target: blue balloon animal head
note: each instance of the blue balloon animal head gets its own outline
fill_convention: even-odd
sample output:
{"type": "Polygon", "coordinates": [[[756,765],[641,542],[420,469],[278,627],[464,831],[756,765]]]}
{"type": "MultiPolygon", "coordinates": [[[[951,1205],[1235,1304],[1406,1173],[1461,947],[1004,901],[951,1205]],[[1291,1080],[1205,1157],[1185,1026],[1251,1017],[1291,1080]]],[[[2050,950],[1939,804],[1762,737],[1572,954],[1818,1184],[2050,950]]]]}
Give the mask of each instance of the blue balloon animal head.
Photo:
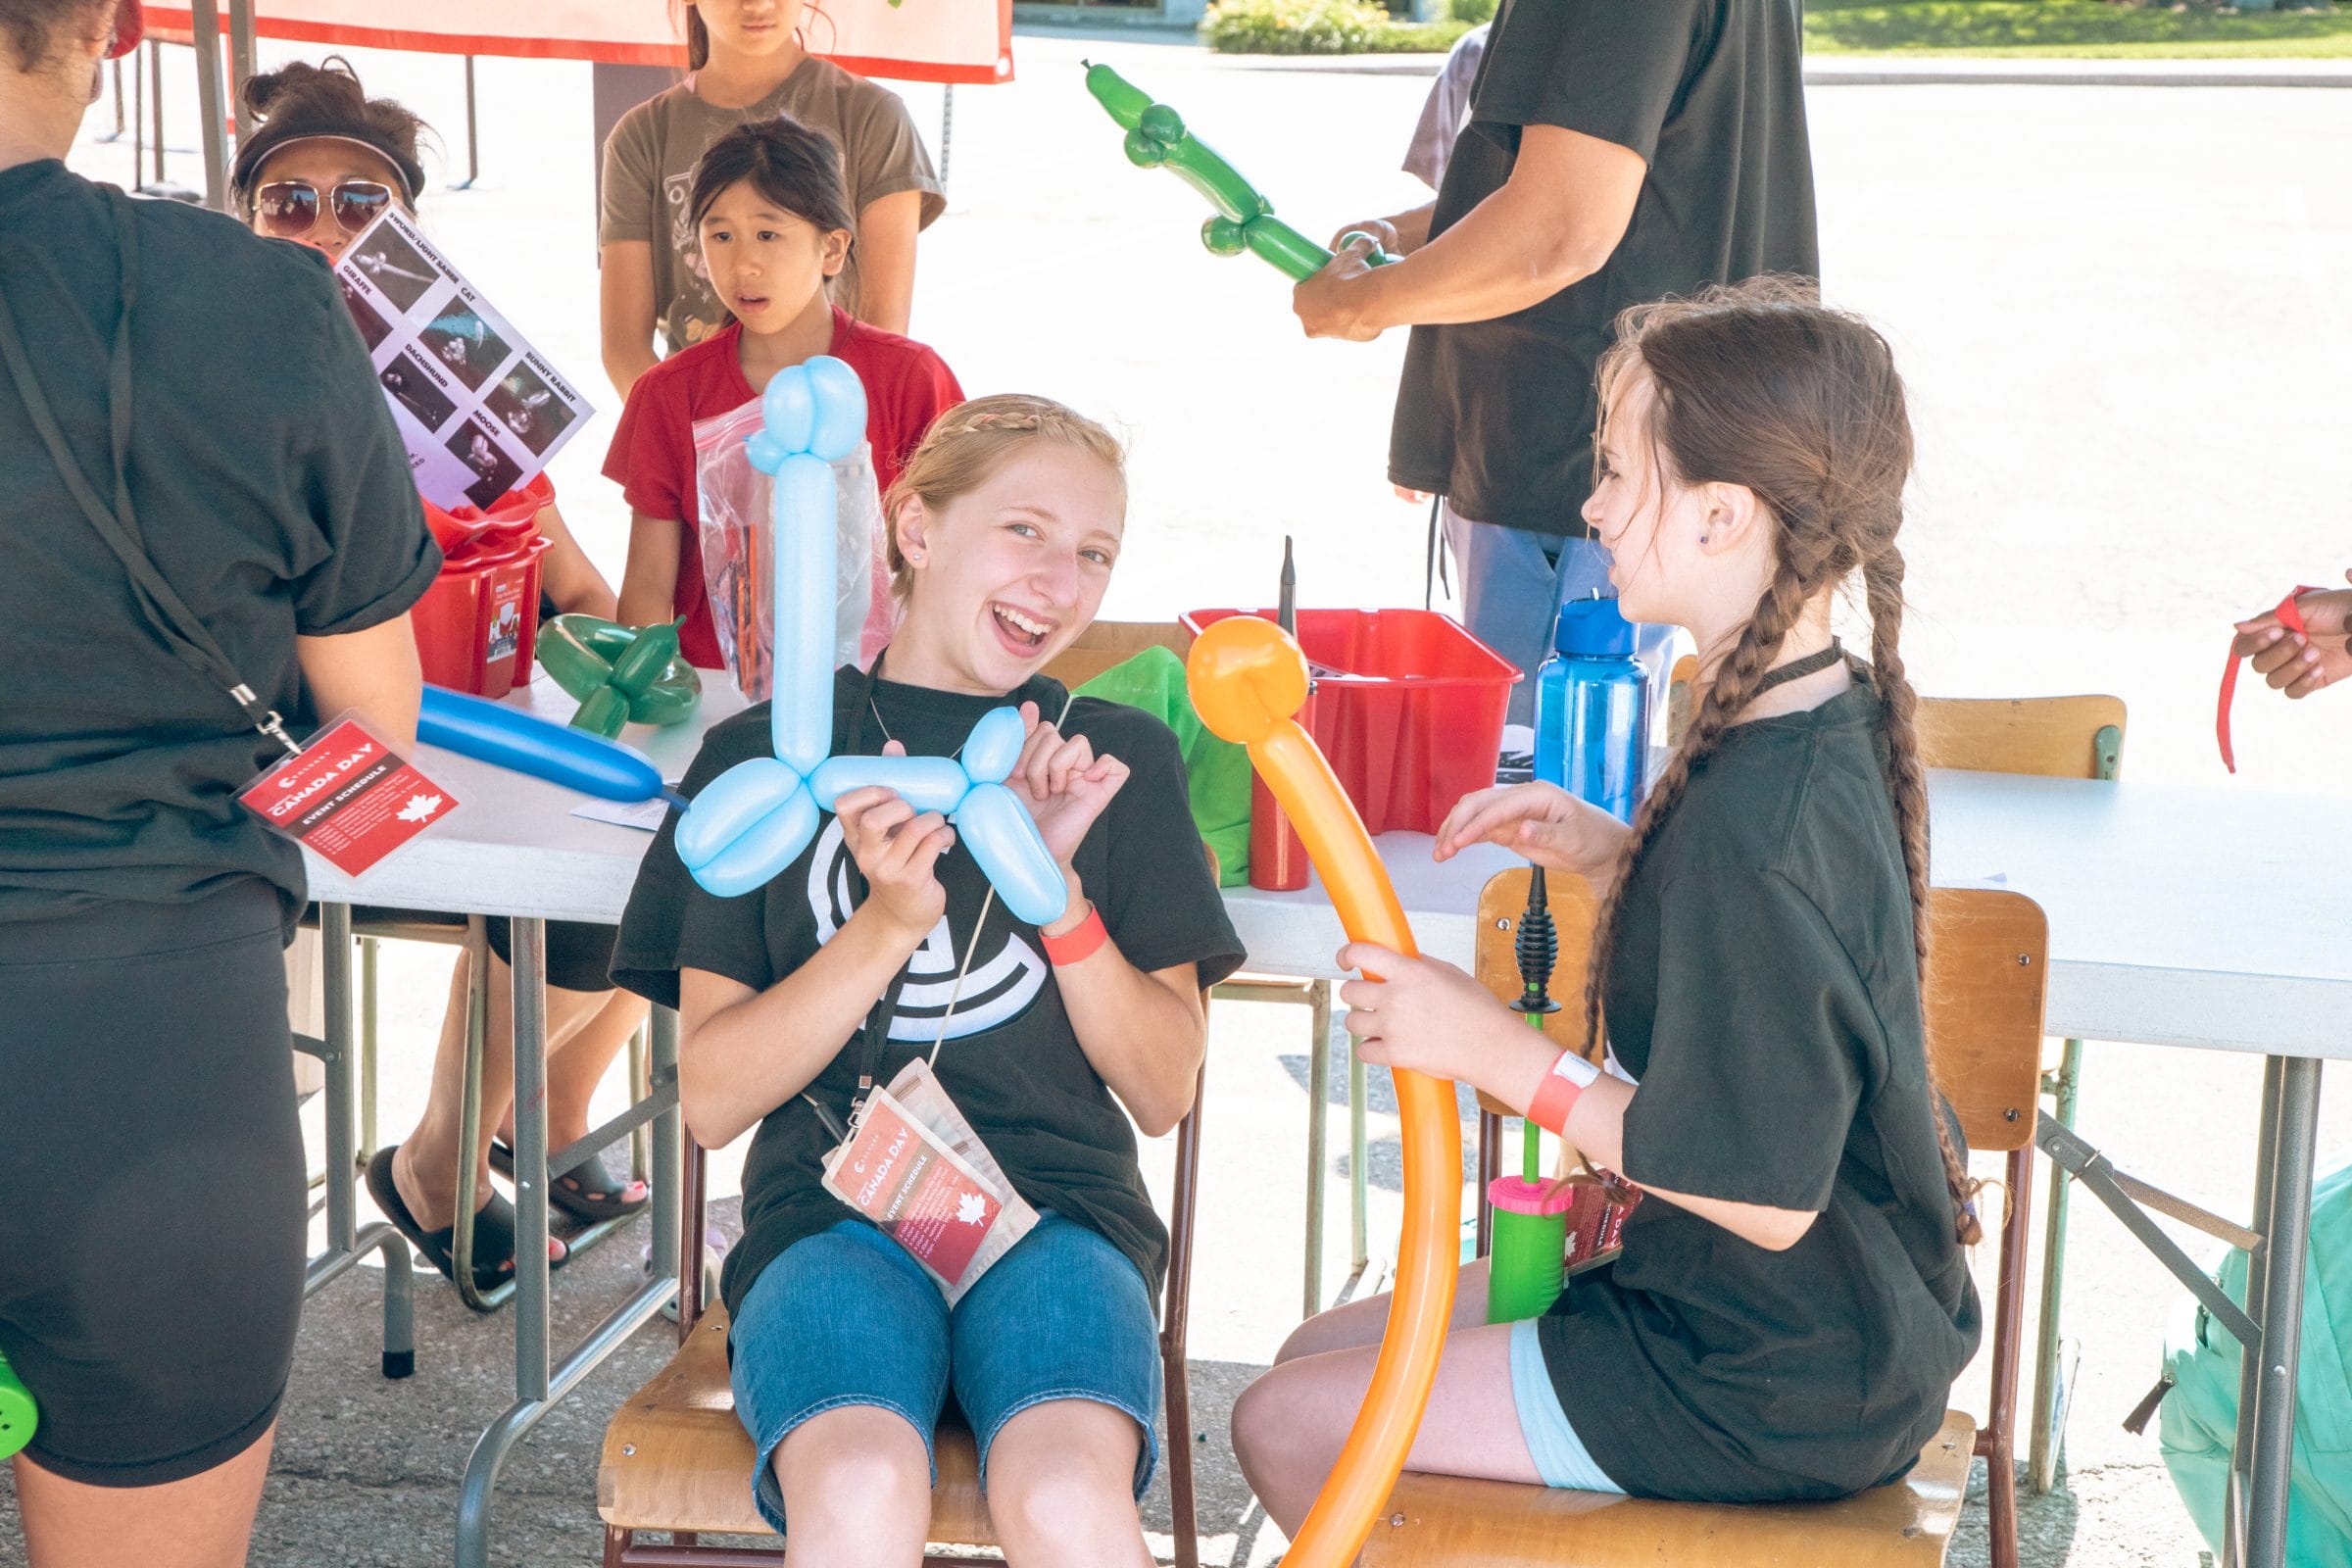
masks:
{"type": "Polygon", "coordinates": [[[1014,708],[986,713],[967,739],[960,761],[937,758],[826,758],[833,709],[830,621],[836,544],[832,475],[825,466],[855,454],[865,435],[866,398],[854,370],[837,358],[821,356],[776,373],[762,395],[763,427],[746,441],[754,466],[775,477],[776,671],[771,727],[773,756],[737,763],[704,789],[688,808],[673,839],[681,859],[701,886],[718,897],[734,897],[764,886],[795,860],[816,832],[820,813],[851,788],[879,784],[896,790],[918,808],[954,814],[961,837],[1014,915],[1035,925],[1057,919],[1066,906],[1066,884],[1026,808],[1004,784],[1026,742],[1027,727],[1014,708]],[[824,631],[805,638],[784,632],[808,630],[822,616],[824,631]]]}
{"type": "Polygon", "coordinates": [[[831,464],[852,456],[865,436],[866,402],[861,383],[847,363],[830,356],[819,356],[776,372],[761,397],[763,427],[747,438],[748,454],[757,468],[773,475],[792,455],[809,453],[831,464]]]}

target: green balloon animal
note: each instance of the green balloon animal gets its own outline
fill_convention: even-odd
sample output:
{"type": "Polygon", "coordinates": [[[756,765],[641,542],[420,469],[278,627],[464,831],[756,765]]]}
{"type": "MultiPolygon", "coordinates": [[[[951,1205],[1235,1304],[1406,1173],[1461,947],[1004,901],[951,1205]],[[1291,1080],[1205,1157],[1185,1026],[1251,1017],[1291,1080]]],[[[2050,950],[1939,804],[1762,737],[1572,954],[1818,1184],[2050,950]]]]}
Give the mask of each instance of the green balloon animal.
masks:
{"type": "MultiPolygon", "coordinates": [[[[1089,63],[1086,74],[1087,89],[1126,131],[1124,149],[1128,160],[1140,168],[1164,167],[1205,197],[1217,212],[1201,227],[1203,245],[1219,257],[1252,252],[1296,281],[1302,281],[1331,263],[1335,254],[1273,215],[1271,205],[1219,154],[1189,130],[1173,107],[1155,102],[1106,65],[1089,63]]],[[[1359,230],[1343,236],[1343,243],[1362,238],[1372,247],[1364,259],[1376,267],[1396,260],[1359,230]]]]}
{"type": "Polygon", "coordinates": [[[661,726],[682,722],[693,714],[700,703],[700,676],[679,653],[678,624],[669,622],[635,630],[584,613],[557,615],[541,632],[536,647],[537,661],[567,693],[581,701],[570,725],[613,740],[627,722],[661,726]]]}

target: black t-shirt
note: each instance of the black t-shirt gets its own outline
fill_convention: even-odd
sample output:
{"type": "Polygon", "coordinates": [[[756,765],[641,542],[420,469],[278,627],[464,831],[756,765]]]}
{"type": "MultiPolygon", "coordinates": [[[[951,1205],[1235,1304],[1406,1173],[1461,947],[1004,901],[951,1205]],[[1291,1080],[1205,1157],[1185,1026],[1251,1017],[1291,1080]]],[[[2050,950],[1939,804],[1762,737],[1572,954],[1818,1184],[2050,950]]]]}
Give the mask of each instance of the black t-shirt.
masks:
{"type": "MultiPolygon", "coordinates": [[[[1080,1047],[1034,928],[1015,920],[998,899],[990,906],[935,1064],[938,1076],[1023,1198],[1094,1229],[1133,1260],[1155,1295],[1165,1271],[1167,1238],[1141,1177],[1133,1126],[1080,1047]]],[[[1130,777],[1080,845],[1074,866],[1124,957],[1145,972],[1192,962],[1203,987],[1230,975],[1243,957],[1190,813],[1180,749],[1158,718],[1127,706],[1080,698],[1059,726],[1130,765],[1130,777]]],[[[677,1004],[680,968],[697,967],[764,991],[803,965],[850,915],[855,867],[837,818],[826,814],[813,844],[763,889],[735,899],[714,898],[694,883],[674,849],[674,812],[646,857],[621,924],[612,974],[616,983],[665,1005],[677,1004]]],[[[821,1158],[837,1143],[806,1097],[796,1096],[763,1118],[744,1167],[744,1237],[726,1261],[721,1293],[734,1311],[760,1272],[788,1247],[856,1214],[821,1186],[821,1158]]],[[[880,754],[887,730],[914,755],[952,756],[989,709],[1033,700],[1047,716],[1062,714],[1065,689],[1042,675],[1006,698],[969,696],[878,680],[867,710],[865,677],[846,666],[836,676],[836,753],[880,754]]],[[[948,914],[912,958],[876,1079],[885,1083],[915,1055],[930,1054],[989,889],[971,855],[954,849],[938,862],[948,914]]],[[[713,728],[683,782],[689,798],[734,763],[771,754],[768,705],[760,704],[713,728]]],[[[808,1090],[845,1121],[856,1091],[861,1050],[849,1039],[808,1090]]]]}
{"type": "Polygon", "coordinates": [[[1579,512],[1592,489],[1592,439],[1598,414],[1595,368],[1624,308],[1771,271],[1817,275],[1816,221],[1802,82],[1799,0],[1505,0],[1473,89],[1472,116],[1442,181],[1431,232],[1442,235],[1510,178],[1524,126],[1540,123],[1577,131],[1638,152],[1649,166],[1626,234],[1599,271],[1535,305],[1492,321],[1413,327],[1394,419],[1390,470],[1394,482],[1448,496],[1456,513],[1479,521],[1554,534],[1583,532],[1579,512]]]}
{"type": "Polygon", "coordinates": [[[1640,1084],[1626,1113],[1624,1162],[1632,1179],[1689,1195],[1819,1212],[1795,1246],[1775,1253],[1659,1199],[1641,1203],[1624,1227],[1624,1251],[1613,1267],[1577,1278],[1538,1328],[1545,1359],[1571,1423],[1604,1472],[1631,1494],[1679,1499],[1764,1500],[1841,1496],[1902,1474],[1942,1419],[1951,1385],[1978,1346],[1981,1314],[1954,1224],[1931,1114],[1908,887],[1884,768],[1877,699],[1860,683],[1816,710],[1739,725],[1700,765],[1629,882],[1605,1000],[1612,1049],[1640,1084]]]}
{"type": "MultiPolygon", "coordinates": [[[[439,564],[400,438],[344,304],[317,251],[255,236],[225,217],[166,201],[135,201],[139,286],[131,325],[133,391],[127,483],[148,554],[263,701],[293,719],[304,710],[295,638],[357,632],[401,614],[431,585],[439,564]]],[[[263,876],[281,890],[290,918],[305,895],[300,853],[236,803],[235,794],[278,754],[220,689],[180,663],[137,609],[126,570],[68,491],[11,378],[0,374],[0,622],[15,653],[0,715],[0,924],[110,902],[185,904],[241,875],[263,876]]],[[[106,387],[122,279],[107,194],[52,160],[0,170],[0,285],[69,447],[99,497],[114,498],[106,387]]]]}

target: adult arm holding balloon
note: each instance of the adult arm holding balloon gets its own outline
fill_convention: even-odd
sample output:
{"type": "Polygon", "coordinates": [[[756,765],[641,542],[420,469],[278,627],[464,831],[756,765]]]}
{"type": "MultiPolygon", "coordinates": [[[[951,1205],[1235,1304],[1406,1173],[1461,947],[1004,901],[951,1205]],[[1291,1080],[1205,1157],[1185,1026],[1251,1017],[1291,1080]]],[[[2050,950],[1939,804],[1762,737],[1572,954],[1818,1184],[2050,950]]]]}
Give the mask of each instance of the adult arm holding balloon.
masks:
{"type": "Polygon", "coordinates": [[[1504,185],[1434,239],[1427,239],[1436,204],[1364,227],[1385,243],[1392,237],[1406,250],[1401,261],[1379,269],[1366,264],[1361,240],[1341,247],[1332,264],[1294,288],[1294,308],[1308,335],[1369,341],[1391,326],[1485,321],[1538,305],[1601,270],[1625,236],[1649,167],[1640,153],[1594,136],[1549,124],[1529,124],[1521,130],[1517,159],[1504,185]]]}

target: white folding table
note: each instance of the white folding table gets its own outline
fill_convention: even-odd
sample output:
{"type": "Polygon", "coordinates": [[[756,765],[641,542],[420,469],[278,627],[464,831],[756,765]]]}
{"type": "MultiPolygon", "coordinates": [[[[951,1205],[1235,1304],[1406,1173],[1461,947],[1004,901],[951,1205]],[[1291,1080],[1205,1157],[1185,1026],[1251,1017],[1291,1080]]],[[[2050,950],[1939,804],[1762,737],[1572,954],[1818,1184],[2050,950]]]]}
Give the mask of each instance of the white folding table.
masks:
{"type": "MultiPolygon", "coordinates": [[[[2244,792],[1938,772],[1931,776],[1936,883],[2003,886],[2036,900],[2050,920],[2047,1026],[2054,1035],[2263,1054],[2267,1061],[2253,1229],[2269,1239],[2256,1260],[2248,1310],[2261,1329],[2237,1444],[2246,1565],[2280,1568],[2321,1059],[2352,1057],[2352,947],[2343,906],[2352,888],[2352,841],[2341,801],[2244,792]]],[[[313,859],[313,892],[321,901],[513,916],[518,1171],[546,1168],[542,1052],[545,919],[617,923],[651,835],[570,815],[579,796],[423,747],[418,760],[465,804],[458,816],[357,884],[313,859]]],[[[477,1444],[460,1507],[459,1568],[486,1564],[490,1491],[507,1450],[603,1356],[667,1300],[675,1279],[654,1280],[550,1373],[545,1182],[518,1187],[517,1401],[477,1444]]],[[[1394,833],[1377,841],[1423,952],[1466,965],[1472,960],[1478,891],[1515,858],[1483,845],[1437,866],[1426,835],[1394,833]]],[[[1255,969],[1339,979],[1334,956],[1346,937],[1318,881],[1296,893],[1228,889],[1226,903],[1255,969]]],[[[678,1220],[674,1016],[656,1010],[656,1099],[636,1114],[656,1116],[656,1260],[670,1268],[678,1220]]],[[[629,730],[670,778],[681,774],[709,725],[741,707],[724,681],[712,681],[696,721],[665,731],[629,730]]],[[[537,680],[511,701],[561,722],[574,706],[552,682],[537,680]]],[[[330,973],[328,1029],[350,1030],[348,968],[339,1003],[330,973]]]]}

